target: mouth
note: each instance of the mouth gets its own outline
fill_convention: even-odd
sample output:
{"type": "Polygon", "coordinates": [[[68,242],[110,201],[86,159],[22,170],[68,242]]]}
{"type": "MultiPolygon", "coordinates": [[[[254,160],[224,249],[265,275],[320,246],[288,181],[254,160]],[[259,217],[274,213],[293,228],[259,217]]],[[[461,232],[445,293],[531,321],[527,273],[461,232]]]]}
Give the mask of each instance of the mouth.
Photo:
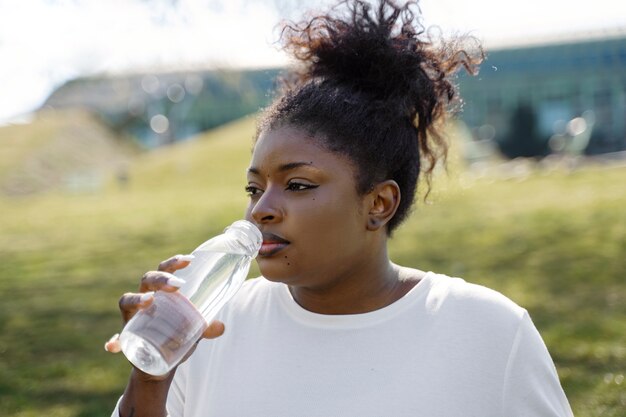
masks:
{"type": "Polygon", "coordinates": [[[287,247],[290,243],[290,242],[274,234],[265,232],[261,235],[263,235],[263,242],[258,254],[261,257],[268,257],[273,255],[287,247]]]}

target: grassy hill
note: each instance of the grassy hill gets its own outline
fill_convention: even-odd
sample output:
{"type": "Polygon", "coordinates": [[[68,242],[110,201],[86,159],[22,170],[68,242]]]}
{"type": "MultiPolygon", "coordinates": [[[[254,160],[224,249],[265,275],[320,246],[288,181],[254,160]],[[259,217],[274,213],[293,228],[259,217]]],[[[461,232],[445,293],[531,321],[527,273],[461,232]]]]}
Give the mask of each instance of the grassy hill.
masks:
{"type": "Polygon", "coordinates": [[[89,112],[74,109],[59,111],[44,111],[37,113],[36,118],[29,124],[0,127],[0,195],[10,196],[34,194],[60,188],[77,191],[94,190],[100,188],[110,173],[125,167],[138,150],[130,141],[121,138],[96,117],[89,112]]]}
{"type": "MultiPolygon", "coordinates": [[[[193,140],[137,157],[128,170],[129,180],[124,186],[111,177],[101,192],[80,194],[60,190],[42,195],[0,199],[0,410],[8,417],[51,416],[83,417],[107,416],[125,384],[129,368],[123,357],[106,354],[101,345],[122,326],[115,306],[121,293],[133,290],[139,277],[169,255],[187,252],[232,221],[242,217],[246,199],[243,189],[255,120],[248,117],[193,140]]],[[[621,416],[626,403],[624,374],[626,359],[626,189],[626,167],[591,166],[571,172],[537,170],[524,177],[504,180],[496,176],[474,177],[453,160],[451,177],[438,176],[430,204],[419,203],[413,215],[391,242],[391,257],[399,263],[454,275],[497,289],[528,309],[555,359],[562,381],[577,416],[621,416]]]]}

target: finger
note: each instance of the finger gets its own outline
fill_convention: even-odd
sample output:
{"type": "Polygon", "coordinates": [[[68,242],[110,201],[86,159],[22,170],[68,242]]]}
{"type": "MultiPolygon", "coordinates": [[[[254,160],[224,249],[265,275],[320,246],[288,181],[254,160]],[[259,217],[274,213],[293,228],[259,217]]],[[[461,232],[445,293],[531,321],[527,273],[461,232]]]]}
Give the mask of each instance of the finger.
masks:
{"type": "Polygon", "coordinates": [[[181,255],[179,254],[168,259],[160,263],[158,267],[158,271],[161,271],[171,273],[175,272],[177,270],[184,268],[189,265],[190,262],[194,259],[194,255],[181,255]]]}
{"type": "Polygon", "coordinates": [[[104,344],[104,349],[109,352],[112,353],[119,353],[121,350],[121,345],[119,339],[119,333],[118,333],[114,335],[104,344]]]}
{"type": "Polygon", "coordinates": [[[215,320],[211,322],[207,328],[203,333],[202,337],[204,338],[211,339],[216,338],[220,336],[224,333],[225,329],[224,325],[221,321],[215,320]]]}
{"type": "Polygon", "coordinates": [[[118,303],[125,324],[139,309],[146,308],[151,305],[154,299],[154,291],[143,293],[127,293],[123,295],[120,299],[118,303]]]}
{"type": "Polygon", "coordinates": [[[173,292],[179,289],[186,281],[177,277],[170,273],[161,271],[149,271],[142,277],[139,289],[139,292],[156,291],[160,290],[169,292],[173,292]]]}
{"type": "Polygon", "coordinates": [[[225,327],[223,323],[219,321],[215,320],[216,321],[212,321],[204,332],[201,338],[193,344],[189,351],[184,356],[180,363],[185,362],[194,352],[198,346],[199,342],[204,338],[212,339],[221,336],[224,332],[225,327]]]}

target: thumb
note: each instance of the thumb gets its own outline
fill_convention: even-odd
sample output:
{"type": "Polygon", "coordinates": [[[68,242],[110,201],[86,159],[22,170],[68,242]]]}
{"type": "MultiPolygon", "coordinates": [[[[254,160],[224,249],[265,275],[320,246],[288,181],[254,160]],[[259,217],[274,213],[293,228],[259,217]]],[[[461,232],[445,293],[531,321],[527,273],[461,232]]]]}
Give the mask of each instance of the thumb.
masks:
{"type": "Polygon", "coordinates": [[[121,350],[121,345],[119,339],[119,333],[117,333],[111,337],[104,345],[104,349],[109,352],[112,353],[119,353],[121,350]]]}
{"type": "Polygon", "coordinates": [[[204,338],[211,339],[216,338],[220,336],[224,333],[225,329],[224,325],[221,321],[215,320],[211,322],[207,328],[203,333],[202,337],[204,338]]]}

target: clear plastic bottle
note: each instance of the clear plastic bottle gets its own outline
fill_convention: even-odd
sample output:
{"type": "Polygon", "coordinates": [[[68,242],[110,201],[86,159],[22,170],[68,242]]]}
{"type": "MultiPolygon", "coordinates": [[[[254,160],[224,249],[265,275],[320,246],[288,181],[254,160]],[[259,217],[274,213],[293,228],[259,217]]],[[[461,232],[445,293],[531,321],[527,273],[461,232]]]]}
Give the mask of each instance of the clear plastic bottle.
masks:
{"type": "Polygon", "coordinates": [[[252,260],[257,254],[262,243],[262,236],[258,228],[248,221],[242,220],[235,222],[221,234],[205,242],[193,251],[194,259],[189,266],[176,272],[175,275],[187,281],[177,292],[156,291],[152,305],[138,312],[126,325],[120,336],[122,350],[131,363],[141,370],[152,375],[164,375],[177,365],[200,337],[210,322],[221,308],[226,304],[239,289],[245,280],[252,260]]]}

